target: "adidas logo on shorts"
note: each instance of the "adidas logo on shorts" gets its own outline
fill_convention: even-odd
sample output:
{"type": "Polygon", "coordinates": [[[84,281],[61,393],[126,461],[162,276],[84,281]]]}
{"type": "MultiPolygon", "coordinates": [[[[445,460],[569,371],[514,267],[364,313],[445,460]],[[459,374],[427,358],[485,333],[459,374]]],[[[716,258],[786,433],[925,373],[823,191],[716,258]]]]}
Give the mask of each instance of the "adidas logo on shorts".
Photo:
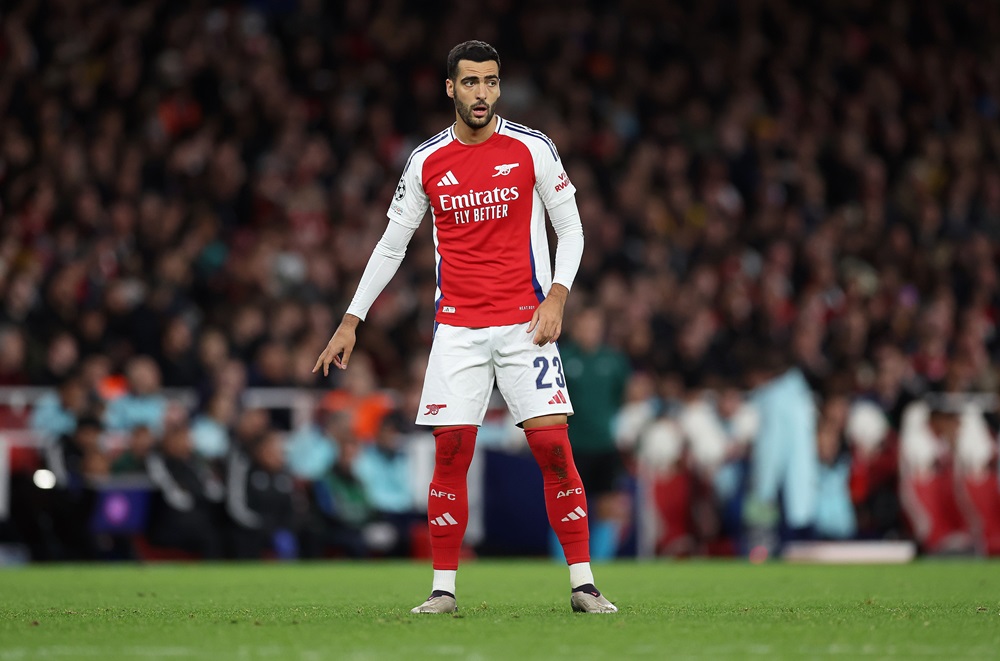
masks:
{"type": "Polygon", "coordinates": [[[563,404],[567,403],[566,398],[563,393],[559,389],[556,393],[554,397],[547,402],[551,405],[554,404],[558,404],[562,403],[563,404]]]}

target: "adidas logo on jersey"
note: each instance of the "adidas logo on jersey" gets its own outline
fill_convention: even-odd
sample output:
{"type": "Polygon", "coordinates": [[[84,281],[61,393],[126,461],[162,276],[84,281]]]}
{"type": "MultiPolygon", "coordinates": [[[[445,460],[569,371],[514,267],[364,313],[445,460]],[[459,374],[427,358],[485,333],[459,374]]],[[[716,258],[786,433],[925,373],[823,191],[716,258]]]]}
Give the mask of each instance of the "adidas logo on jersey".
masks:
{"type": "Polygon", "coordinates": [[[439,181],[437,184],[438,187],[457,185],[459,184],[459,182],[453,173],[449,170],[439,181]]]}
{"type": "Polygon", "coordinates": [[[587,513],[579,506],[565,516],[560,520],[564,522],[571,521],[575,521],[586,517],[587,513]]]}
{"type": "Polygon", "coordinates": [[[454,519],[450,513],[446,512],[444,514],[435,518],[430,521],[431,525],[444,526],[454,525],[458,525],[458,521],[454,519]]]}
{"type": "Polygon", "coordinates": [[[552,405],[555,404],[563,404],[567,403],[565,395],[559,389],[553,398],[548,401],[548,404],[552,405]]]}

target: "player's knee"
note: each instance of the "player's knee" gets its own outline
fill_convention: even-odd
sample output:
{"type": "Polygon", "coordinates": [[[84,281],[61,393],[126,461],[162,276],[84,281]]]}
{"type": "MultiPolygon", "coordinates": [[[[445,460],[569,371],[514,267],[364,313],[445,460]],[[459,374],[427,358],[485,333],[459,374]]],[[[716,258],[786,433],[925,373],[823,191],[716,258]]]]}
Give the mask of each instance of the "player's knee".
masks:
{"type": "Polygon", "coordinates": [[[435,474],[441,473],[459,473],[464,476],[470,466],[474,452],[477,427],[467,425],[465,426],[443,427],[435,428],[435,474]]]}

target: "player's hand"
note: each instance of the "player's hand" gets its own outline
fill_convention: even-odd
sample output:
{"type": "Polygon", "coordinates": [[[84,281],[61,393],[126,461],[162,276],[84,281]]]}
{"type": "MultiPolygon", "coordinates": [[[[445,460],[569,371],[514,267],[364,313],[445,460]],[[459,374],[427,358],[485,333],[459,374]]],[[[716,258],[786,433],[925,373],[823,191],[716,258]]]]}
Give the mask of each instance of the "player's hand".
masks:
{"type": "Polygon", "coordinates": [[[329,375],[329,364],[333,363],[338,369],[347,369],[349,359],[356,342],[356,329],[359,318],[346,314],[344,319],[339,326],[318,359],[311,373],[316,373],[322,368],[324,377],[329,375]]]}
{"type": "Polygon", "coordinates": [[[553,284],[548,295],[535,310],[526,332],[534,332],[533,343],[539,346],[543,346],[550,342],[556,342],[561,334],[563,314],[568,291],[563,285],[553,284]]]}

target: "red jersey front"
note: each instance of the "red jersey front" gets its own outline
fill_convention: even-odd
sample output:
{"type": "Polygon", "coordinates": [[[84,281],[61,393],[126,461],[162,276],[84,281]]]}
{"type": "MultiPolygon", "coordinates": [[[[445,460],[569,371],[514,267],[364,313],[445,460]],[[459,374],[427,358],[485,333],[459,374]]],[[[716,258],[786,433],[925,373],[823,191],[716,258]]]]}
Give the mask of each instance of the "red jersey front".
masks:
{"type": "Polygon", "coordinates": [[[408,227],[418,226],[429,207],[433,216],[437,274],[436,321],[454,326],[475,327],[501,326],[528,322],[551,286],[552,272],[545,222],[545,209],[554,207],[575,193],[551,140],[539,132],[497,117],[497,129],[489,139],[473,146],[461,143],[451,126],[412,151],[387,216],[408,227]]]}

